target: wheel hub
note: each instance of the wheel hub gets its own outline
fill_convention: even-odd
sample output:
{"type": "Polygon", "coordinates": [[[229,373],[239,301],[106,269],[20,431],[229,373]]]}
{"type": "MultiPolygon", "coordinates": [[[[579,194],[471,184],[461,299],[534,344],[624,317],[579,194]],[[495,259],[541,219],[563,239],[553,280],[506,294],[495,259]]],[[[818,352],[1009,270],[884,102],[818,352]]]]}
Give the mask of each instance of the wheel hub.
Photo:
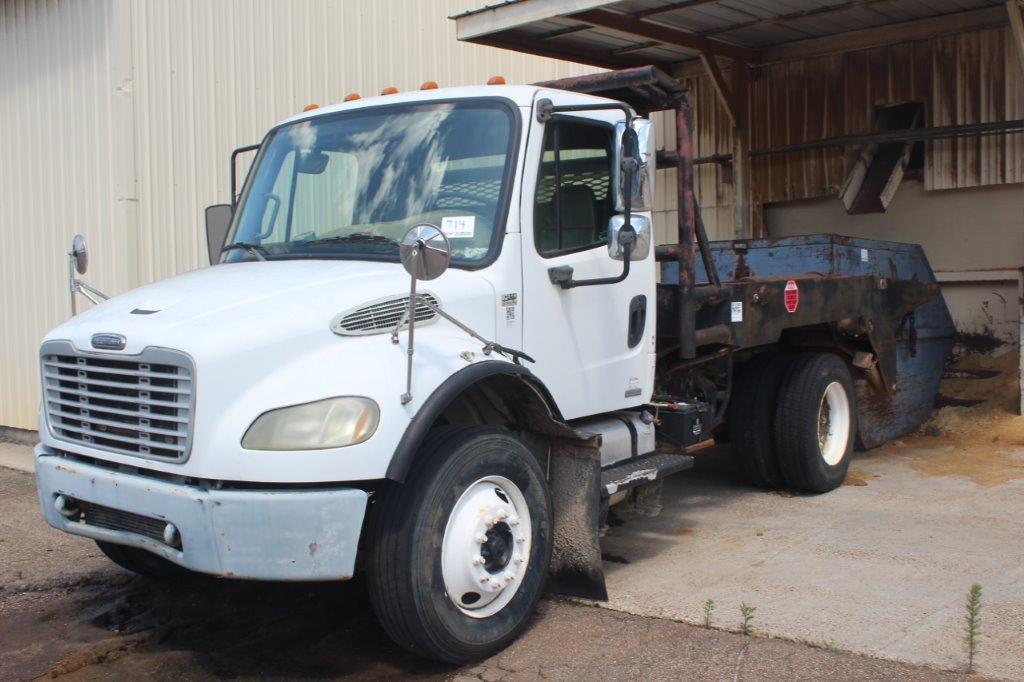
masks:
{"type": "Polygon", "coordinates": [[[442,573],[448,597],[461,611],[473,617],[482,618],[495,614],[511,600],[525,576],[529,562],[532,533],[529,511],[524,495],[513,482],[501,476],[484,477],[469,486],[456,503],[450,513],[442,544],[442,573]]]}
{"type": "Polygon", "coordinates": [[[819,449],[822,457],[828,465],[834,466],[840,462],[845,454],[851,433],[852,417],[850,401],[843,385],[836,380],[826,386],[819,408],[818,421],[818,431],[819,449]]]}
{"type": "Polygon", "coordinates": [[[485,532],[486,541],[481,545],[480,553],[484,560],[484,569],[493,575],[503,570],[511,560],[514,541],[510,527],[504,522],[499,522],[485,532]]]}

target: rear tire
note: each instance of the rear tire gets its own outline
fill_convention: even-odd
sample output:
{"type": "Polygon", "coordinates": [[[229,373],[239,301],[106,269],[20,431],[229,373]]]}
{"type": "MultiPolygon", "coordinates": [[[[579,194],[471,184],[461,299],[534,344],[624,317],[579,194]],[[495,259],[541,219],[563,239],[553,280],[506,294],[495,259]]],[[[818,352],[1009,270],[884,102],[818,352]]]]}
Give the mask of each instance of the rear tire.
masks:
{"type": "Polygon", "coordinates": [[[856,403],[850,371],[842,359],[832,353],[806,353],[799,356],[788,371],[780,388],[775,417],[775,444],[783,477],[790,487],[804,492],[819,493],[831,491],[841,484],[847,472],[853,448],[856,431],[856,403]]]}
{"type": "Polygon", "coordinates": [[[113,562],[124,569],[142,576],[160,579],[164,579],[184,575],[188,570],[161,557],[139,548],[121,545],[97,540],[96,544],[104,555],[113,562]]]}
{"type": "Polygon", "coordinates": [[[367,531],[367,577],[369,596],[381,625],[396,643],[419,655],[461,665],[486,658],[510,644],[526,626],[545,583],[552,547],[551,504],[544,474],[536,458],[518,438],[502,428],[474,427],[445,427],[430,434],[418,453],[413,469],[403,484],[390,484],[377,494],[367,531]]]}
{"type": "Polygon", "coordinates": [[[765,488],[780,488],[784,483],[775,448],[773,429],[776,402],[783,378],[792,360],[792,355],[774,354],[762,354],[749,361],[737,374],[729,415],[732,459],[737,470],[742,478],[752,485],[765,488]]]}

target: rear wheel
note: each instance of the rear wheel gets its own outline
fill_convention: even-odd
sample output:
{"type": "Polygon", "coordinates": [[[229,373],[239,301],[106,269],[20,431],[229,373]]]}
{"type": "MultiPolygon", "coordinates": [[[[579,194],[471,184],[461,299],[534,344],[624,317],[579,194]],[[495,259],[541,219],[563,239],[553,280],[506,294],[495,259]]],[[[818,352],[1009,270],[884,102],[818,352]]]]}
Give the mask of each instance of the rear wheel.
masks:
{"type": "Polygon", "coordinates": [[[749,361],[737,374],[729,415],[732,459],[740,475],[750,484],[761,487],[780,487],[784,483],[775,449],[773,434],[776,401],[784,375],[792,360],[792,355],[774,354],[762,354],[749,361]]]}
{"type": "Polygon", "coordinates": [[[139,548],[121,545],[97,540],[96,544],[105,556],[119,566],[131,572],[141,575],[154,578],[169,578],[185,574],[188,570],[178,565],[152,553],[139,548]]]}
{"type": "Polygon", "coordinates": [[[489,427],[447,427],[430,435],[405,483],[381,490],[370,520],[367,538],[367,576],[370,597],[381,625],[398,644],[420,655],[458,664],[484,659],[510,644],[526,625],[544,585],[551,552],[551,505],[542,469],[533,454],[508,431],[489,427]]]}
{"type": "Polygon", "coordinates": [[[828,353],[807,353],[798,357],[784,378],[776,407],[775,442],[782,474],[789,486],[795,489],[815,493],[827,492],[839,486],[845,477],[852,454],[856,423],[856,407],[851,375],[845,362],[836,355],[828,353]]]}

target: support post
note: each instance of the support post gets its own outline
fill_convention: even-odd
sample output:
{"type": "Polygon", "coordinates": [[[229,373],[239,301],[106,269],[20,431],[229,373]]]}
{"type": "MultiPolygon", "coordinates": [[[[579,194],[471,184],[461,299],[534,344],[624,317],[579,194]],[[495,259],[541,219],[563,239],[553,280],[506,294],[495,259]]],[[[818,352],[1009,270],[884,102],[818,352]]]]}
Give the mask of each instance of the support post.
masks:
{"type": "Polygon", "coordinates": [[[1021,64],[1022,71],[1024,71],[1024,17],[1022,17],[1022,8],[1019,0],[1006,0],[1007,11],[1009,15],[1009,19],[1016,51],[1021,64]]]}
{"type": "Polygon", "coordinates": [[[737,117],[734,129],[733,148],[734,230],[736,239],[746,239],[763,236],[761,226],[754,223],[752,209],[753,184],[750,151],[749,100],[749,69],[747,65],[735,62],[732,71],[732,95],[737,117]]]}
{"type": "Polygon", "coordinates": [[[745,239],[752,237],[751,223],[750,142],[748,120],[748,67],[740,62],[734,62],[731,71],[731,84],[727,84],[725,77],[717,59],[713,54],[702,53],[700,57],[709,78],[731,122],[733,134],[732,159],[732,182],[735,194],[734,205],[734,238],[745,239]]]}
{"type": "Polygon", "coordinates": [[[680,354],[683,359],[696,357],[694,281],[696,210],[693,182],[692,116],[688,101],[684,94],[676,102],[676,166],[678,205],[677,210],[678,240],[677,260],[678,264],[679,296],[678,302],[680,354]]]}

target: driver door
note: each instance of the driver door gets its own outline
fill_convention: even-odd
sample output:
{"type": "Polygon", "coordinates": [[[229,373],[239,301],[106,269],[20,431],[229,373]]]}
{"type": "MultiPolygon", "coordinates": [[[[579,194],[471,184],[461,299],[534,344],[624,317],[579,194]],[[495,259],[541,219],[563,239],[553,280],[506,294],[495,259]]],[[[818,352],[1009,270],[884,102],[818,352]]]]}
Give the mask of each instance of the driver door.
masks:
{"type": "MultiPolygon", "coordinates": [[[[612,186],[615,141],[614,124],[621,114],[599,111],[573,116],[557,115],[542,125],[533,116],[529,150],[527,156],[521,210],[523,260],[524,348],[537,362],[531,368],[549,388],[566,420],[642,404],[650,400],[653,385],[655,282],[653,250],[644,260],[632,262],[629,275],[623,282],[564,290],[550,281],[549,269],[569,265],[576,280],[620,275],[624,264],[608,255],[608,221],[615,213],[612,186]]],[[[580,103],[578,96],[546,91],[541,95],[556,104],[580,103]]]]}

